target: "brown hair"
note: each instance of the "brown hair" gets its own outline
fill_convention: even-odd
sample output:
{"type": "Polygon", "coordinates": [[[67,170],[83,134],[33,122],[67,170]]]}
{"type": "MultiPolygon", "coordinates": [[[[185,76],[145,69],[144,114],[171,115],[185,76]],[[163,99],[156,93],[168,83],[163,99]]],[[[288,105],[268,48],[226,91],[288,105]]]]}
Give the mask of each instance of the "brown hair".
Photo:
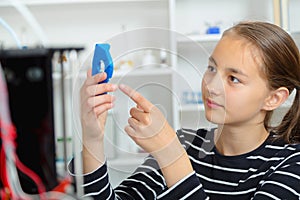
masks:
{"type": "Polygon", "coordinates": [[[250,42],[259,49],[264,68],[263,70],[267,78],[270,89],[277,89],[281,87],[286,87],[291,94],[294,89],[296,89],[296,94],[292,105],[278,126],[274,127],[270,127],[270,122],[273,111],[268,111],[264,121],[264,125],[268,130],[272,129],[276,133],[278,137],[283,139],[289,143],[300,143],[300,66],[299,50],[291,36],[280,27],[270,23],[255,21],[247,21],[245,22],[241,22],[224,32],[223,34],[234,33],[250,42]]]}

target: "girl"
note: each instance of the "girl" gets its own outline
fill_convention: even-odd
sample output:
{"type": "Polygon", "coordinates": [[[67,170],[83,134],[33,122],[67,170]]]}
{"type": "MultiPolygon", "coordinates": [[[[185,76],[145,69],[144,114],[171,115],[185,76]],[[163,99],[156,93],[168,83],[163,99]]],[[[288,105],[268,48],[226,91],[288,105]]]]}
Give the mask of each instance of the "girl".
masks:
{"type": "Polygon", "coordinates": [[[113,92],[118,88],[113,84],[96,84],[106,78],[106,74],[102,73],[92,77],[90,71],[81,91],[83,139],[83,146],[84,188],[87,196],[91,196],[97,199],[236,199],[300,199],[300,193],[300,93],[300,64],[299,51],[291,37],[287,33],[277,26],[266,22],[241,22],[224,32],[209,59],[207,70],[202,81],[202,89],[206,118],[217,126],[210,130],[201,129],[197,130],[182,129],[175,132],[169,125],[161,112],[141,95],[125,85],[120,85],[119,88],[136,103],[137,107],[131,109],[128,124],[125,129],[129,136],[140,146],[150,154],[131,176],[114,189],[110,187],[103,149],[104,126],[107,111],[113,107],[114,98],[110,94],[98,95],[107,92],[113,92]],[[295,95],[294,102],[280,124],[274,128],[269,127],[272,112],[282,104],[295,89],[295,95]]]}

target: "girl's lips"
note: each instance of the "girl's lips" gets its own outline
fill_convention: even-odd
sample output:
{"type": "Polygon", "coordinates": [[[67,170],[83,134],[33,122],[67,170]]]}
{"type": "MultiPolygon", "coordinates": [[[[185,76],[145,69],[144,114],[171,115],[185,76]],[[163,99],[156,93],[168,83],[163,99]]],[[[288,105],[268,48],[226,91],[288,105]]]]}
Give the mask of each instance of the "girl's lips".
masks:
{"type": "Polygon", "coordinates": [[[223,107],[221,105],[209,99],[206,99],[206,103],[209,108],[216,108],[223,107]]]}

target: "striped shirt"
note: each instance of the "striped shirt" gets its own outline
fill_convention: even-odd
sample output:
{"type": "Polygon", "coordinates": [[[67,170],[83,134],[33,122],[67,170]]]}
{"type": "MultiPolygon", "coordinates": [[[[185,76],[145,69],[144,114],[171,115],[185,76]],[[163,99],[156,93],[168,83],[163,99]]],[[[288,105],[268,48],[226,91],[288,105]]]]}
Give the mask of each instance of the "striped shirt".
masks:
{"type": "Polygon", "coordinates": [[[235,156],[226,156],[219,154],[214,145],[213,133],[204,129],[194,130],[182,129],[176,132],[179,139],[188,154],[194,170],[193,172],[171,187],[167,188],[165,180],[154,158],[150,156],[146,157],[143,163],[134,171],[132,175],[123,181],[120,185],[113,189],[110,184],[106,164],[100,167],[92,173],[88,174],[84,176],[84,183],[85,197],[92,197],[96,199],[170,199],[174,200],[181,199],[231,199],[286,199],[291,200],[296,199],[300,200],[300,144],[286,144],[280,140],[272,141],[272,133],[269,137],[260,147],[246,154],[235,156]]]}

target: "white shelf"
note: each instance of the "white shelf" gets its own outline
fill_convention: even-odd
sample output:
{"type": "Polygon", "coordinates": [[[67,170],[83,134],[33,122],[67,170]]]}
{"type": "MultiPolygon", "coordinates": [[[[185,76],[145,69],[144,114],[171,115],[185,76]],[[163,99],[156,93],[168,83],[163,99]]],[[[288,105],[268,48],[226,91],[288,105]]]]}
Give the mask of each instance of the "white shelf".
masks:
{"type": "Polygon", "coordinates": [[[162,68],[156,67],[152,67],[154,68],[135,68],[128,70],[119,70],[115,71],[113,77],[134,76],[149,76],[166,75],[171,75],[172,73],[171,67],[162,68]]]}
{"type": "MultiPolygon", "coordinates": [[[[94,3],[112,3],[114,2],[121,3],[138,2],[136,3],[143,2],[162,2],[167,0],[24,0],[20,2],[27,6],[44,5],[52,5],[71,4],[76,4],[83,3],[81,4],[94,3]]],[[[12,6],[12,3],[8,0],[3,0],[0,4],[0,6],[12,6]]]]}
{"type": "Polygon", "coordinates": [[[205,109],[204,110],[204,105],[202,104],[186,104],[188,105],[183,105],[180,107],[179,108],[180,111],[183,112],[192,112],[196,111],[194,112],[200,111],[204,111],[205,109]]]}
{"type": "MultiPolygon", "coordinates": [[[[135,77],[144,76],[155,76],[166,75],[170,75],[172,74],[172,70],[171,67],[161,68],[157,67],[155,67],[151,69],[149,68],[135,68],[127,70],[118,70],[114,71],[112,78],[120,78],[126,76],[131,76],[135,77]]],[[[80,78],[86,78],[86,72],[83,72],[79,74],[80,78]]]]}
{"type": "Polygon", "coordinates": [[[220,40],[221,36],[221,34],[208,34],[204,35],[198,34],[200,35],[187,35],[185,38],[183,37],[180,38],[176,41],[180,43],[197,42],[216,42],[220,40]]]}

